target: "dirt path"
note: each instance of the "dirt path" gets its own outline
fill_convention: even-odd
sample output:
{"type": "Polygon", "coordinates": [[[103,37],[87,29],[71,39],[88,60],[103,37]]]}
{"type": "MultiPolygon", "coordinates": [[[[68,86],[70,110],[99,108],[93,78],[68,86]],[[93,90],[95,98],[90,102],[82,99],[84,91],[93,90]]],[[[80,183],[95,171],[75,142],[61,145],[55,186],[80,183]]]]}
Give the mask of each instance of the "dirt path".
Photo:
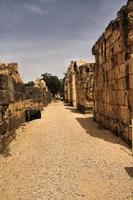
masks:
{"type": "Polygon", "coordinates": [[[92,120],[91,116],[85,116],[76,112],[73,108],[64,105],[60,102],[56,103],[53,103],[47,107],[43,113],[43,118],[29,123],[18,130],[18,135],[15,141],[10,144],[11,156],[5,157],[0,156],[0,200],[80,200],[133,200],[133,157],[130,155],[131,153],[121,140],[109,132],[104,130],[98,130],[97,124],[92,120]]]}

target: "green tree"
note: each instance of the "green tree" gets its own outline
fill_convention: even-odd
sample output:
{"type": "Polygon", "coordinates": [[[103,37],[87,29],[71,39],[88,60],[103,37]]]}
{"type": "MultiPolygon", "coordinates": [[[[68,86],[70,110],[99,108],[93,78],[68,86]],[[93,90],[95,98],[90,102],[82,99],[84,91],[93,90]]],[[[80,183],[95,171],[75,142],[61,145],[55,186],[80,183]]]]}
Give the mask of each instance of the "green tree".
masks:
{"type": "Polygon", "coordinates": [[[52,74],[46,73],[41,75],[43,81],[44,80],[45,81],[47,86],[49,90],[53,95],[54,96],[59,93],[61,92],[61,87],[62,89],[61,82],[58,78],[57,76],[53,76],[52,74]]]}
{"type": "Polygon", "coordinates": [[[32,88],[35,84],[34,81],[30,81],[24,85],[28,86],[32,86],[32,88]]]}

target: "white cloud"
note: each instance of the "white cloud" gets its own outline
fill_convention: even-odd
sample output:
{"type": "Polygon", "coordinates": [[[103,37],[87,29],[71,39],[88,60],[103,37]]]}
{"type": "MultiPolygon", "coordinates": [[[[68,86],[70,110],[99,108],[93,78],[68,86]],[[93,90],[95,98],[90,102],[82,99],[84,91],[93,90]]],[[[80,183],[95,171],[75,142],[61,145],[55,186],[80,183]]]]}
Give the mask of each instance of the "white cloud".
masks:
{"type": "Polygon", "coordinates": [[[28,11],[29,9],[29,11],[39,15],[47,15],[47,12],[45,11],[37,5],[35,4],[33,4],[29,5],[31,4],[25,6],[28,11]]]}
{"type": "Polygon", "coordinates": [[[32,40],[28,41],[24,40],[20,41],[18,40],[6,41],[6,44],[4,40],[3,42],[2,40],[0,48],[0,53],[2,60],[0,61],[5,62],[18,62],[19,66],[19,70],[22,78],[26,83],[29,80],[34,80],[42,74],[42,73],[47,72],[57,75],[61,78],[63,77],[63,73],[65,72],[68,65],[71,60],[79,60],[81,55],[83,55],[82,59],[88,60],[88,58],[90,62],[93,61],[91,56],[91,52],[89,52],[89,48],[91,51],[91,44],[88,44],[88,40],[84,40],[74,39],[66,40],[50,39],[52,40],[46,39],[40,40],[42,41],[34,41],[32,40]]]}

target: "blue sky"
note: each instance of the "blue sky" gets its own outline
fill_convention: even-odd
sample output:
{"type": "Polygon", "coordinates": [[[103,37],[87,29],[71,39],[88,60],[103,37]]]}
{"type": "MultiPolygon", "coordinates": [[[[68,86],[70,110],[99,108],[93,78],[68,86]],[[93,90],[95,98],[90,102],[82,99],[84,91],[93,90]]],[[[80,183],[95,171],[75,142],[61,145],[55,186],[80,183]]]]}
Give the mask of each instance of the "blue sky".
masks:
{"type": "Polygon", "coordinates": [[[25,82],[36,79],[43,73],[48,72],[57,75],[61,78],[66,70],[71,60],[75,60],[84,59],[91,62],[95,60],[91,53],[91,49],[94,44],[110,21],[115,18],[117,11],[128,1],[124,0],[0,0],[0,48],[1,62],[18,62],[21,76],[25,82]]]}

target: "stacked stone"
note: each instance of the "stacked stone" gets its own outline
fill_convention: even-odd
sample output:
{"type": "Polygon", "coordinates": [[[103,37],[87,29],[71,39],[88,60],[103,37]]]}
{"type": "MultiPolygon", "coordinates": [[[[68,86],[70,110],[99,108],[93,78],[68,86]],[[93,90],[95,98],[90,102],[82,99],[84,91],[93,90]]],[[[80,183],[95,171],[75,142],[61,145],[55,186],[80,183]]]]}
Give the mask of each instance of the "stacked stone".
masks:
{"type": "Polygon", "coordinates": [[[71,61],[71,63],[68,68],[68,70],[65,76],[64,83],[64,93],[65,101],[69,103],[73,106],[76,107],[76,83],[75,74],[74,65],[75,67],[75,62],[73,61],[71,61]]]}
{"type": "Polygon", "coordinates": [[[52,97],[51,93],[49,92],[47,87],[45,81],[40,79],[37,79],[35,82],[35,86],[37,89],[38,87],[41,92],[40,96],[41,95],[40,99],[41,97],[41,102],[43,102],[43,106],[47,106],[51,101],[52,97]]]}
{"type": "Polygon", "coordinates": [[[77,100],[77,109],[82,112],[85,113],[92,111],[93,107],[93,87],[94,81],[93,83],[94,77],[94,68],[95,64],[93,63],[86,63],[78,67],[77,65],[76,76],[76,82],[77,100]]]}
{"type": "Polygon", "coordinates": [[[127,142],[131,144],[132,138],[131,119],[132,121],[133,106],[132,101],[133,103],[133,1],[130,0],[118,13],[117,18],[109,24],[105,31],[99,39],[95,44],[92,51],[95,56],[96,61],[94,85],[94,119],[99,123],[110,130],[117,134],[122,136],[127,142]]]}
{"type": "Polygon", "coordinates": [[[7,138],[8,126],[9,128],[8,113],[9,100],[8,85],[8,77],[6,75],[0,74],[0,150],[3,146],[2,145],[5,139],[6,136],[7,138]]]}
{"type": "Polygon", "coordinates": [[[66,75],[65,73],[64,84],[64,97],[65,101],[69,103],[73,106],[75,107],[82,112],[85,113],[91,110],[92,110],[93,104],[93,81],[94,77],[93,70],[95,64],[93,63],[91,63],[91,64],[81,60],[79,61],[72,61],[68,68],[66,75]]]}
{"type": "Polygon", "coordinates": [[[23,83],[21,79],[18,71],[18,67],[17,63],[12,63],[7,65],[5,64],[0,64],[0,152],[15,136],[15,130],[25,122],[25,111],[28,110],[42,110],[45,104],[45,107],[50,101],[50,95],[48,91],[47,90],[45,83],[40,80],[37,81],[40,82],[40,86],[39,84],[32,87],[27,85],[23,83]]]}
{"type": "Polygon", "coordinates": [[[75,107],[77,106],[77,98],[76,83],[76,75],[75,71],[76,63],[73,61],[72,60],[70,67],[70,72],[69,70],[70,76],[70,104],[75,107]]]}
{"type": "Polygon", "coordinates": [[[69,72],[67,71],[66,75],[65,73],[64,84],[64,100],[66,103],[70,103],[70,83],[69,76],[69,72]]]}

